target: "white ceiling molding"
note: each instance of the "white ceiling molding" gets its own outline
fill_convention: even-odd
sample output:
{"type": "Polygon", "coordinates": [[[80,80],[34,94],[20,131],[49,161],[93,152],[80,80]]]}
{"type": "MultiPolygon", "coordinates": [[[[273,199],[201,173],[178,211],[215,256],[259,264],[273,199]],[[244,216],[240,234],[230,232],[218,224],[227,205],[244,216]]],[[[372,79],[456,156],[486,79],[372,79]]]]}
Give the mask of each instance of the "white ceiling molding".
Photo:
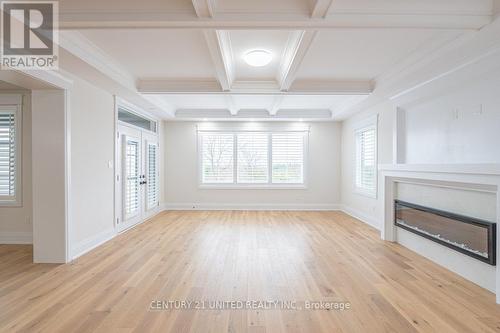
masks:
{"type": "Polygon", "coordinates": [[[284,95],[278,95],[276,96],[275,96],[273,105],[272,106],[269,111],[270,114],[272,115],[276,115],[282,104],[284,97],[284,95]]]}
{"type": "Polygon", "coordinates": [[[142,79],[137,82],[137,91],[144,94],[157,94],[161,93],[166,94],[191,93],[219,93],[223,92],[219,83],[215,80],[182,80],[160,79],[142,79]]]}
{"type": "Polygon", "coordinates": [[[228,106],[229,110],[233,116],[237,114],[238,113],[238,109],[232,95],[225,95],[226,102],[228,106]]]}
{"type": "Polygon", "coordinates": [[[76,31],[60,31],[59,40],[59,45],[75,56],[82,60],[113,80],[119,82],[127,88],[135,90],[135,78],[126,70],[114,61],[114,59],[105,53],[98,47],[80,33],[76,31]]]}
{"type": "Polygon", "coordinates": [[[331,95],[340,94],[344,95],[347,94],[370,94],[373,90],[373,83],[370,81],[354,81],[322,80],[310,80],[303,79],[295,81],[289,91],[291,93],[310,94],[327,94],[331,95]]]}
{"type": "Polygon", "coordinates": [[[2,69],[0,72],[0,80],[19,87],[32,90],[41,89],[67,89],[71,87],[74,82],[66,76],[54,71],[40,70],[16,70],[2,69]]]}
{"type": "Polygon", "coordinates": [[[203,18],[210,18],[214,16],[215,12],[216,4],[215,0],[192,0],[192,3],[195,11],[198,17],[203,18]]]}
{"type": "Polygon", "coordinates": [[[220,34],[221,38],[219,38],[219,32],[213,29],[209,29],[203,31],[209,50],[219,83],[224,91],[230,91],[233,81],[234,72],[232,68],[232,53],[230,49],[230,43],[228,34],[224,33],[220,34]]]}
{"type": "Polygon", "coordinates": [[[280,87],[277,81],[245,81],[241,80],[239,81],[234,81],[232,87],[231,92],[238,93],[257,93],[261,92],[270,93],[275,93],[280,91],[280,87]]]}
{"type": "Polygon", "coordinates": [[[314,1],[314,4],[311,11],[311,17],[314,18],[325,18],[328,14],[330,8],[332,4],[333,0],[311,0],[314,1]]]}
{"type": "Polygon", "coordinates": [[[275,116],[277,118],[283,119],[287,118],[294,119],[332,119],[332,114],[330,110],[297,110],[279,110],[275,116]]]}
{"type": "Polygon", "coordinates": [[[180,109],[175,112],[175,117],[178,118],[194,118],[198,119],[209,118],[231,118],[231,114],[229,110],[216,110],[212,109],[212,110],[208,109],[198,110],[184,109],[180,109]]]}
{"type": "Polygon", "coordinates": [[[297,72],[306,54],[316,35],[317,31],[296,31],[291,33],[281,61],[278,81],[280,85],[280,90],[285,91],[289,90],[295,78],[297,72]]]}
{"type": "Polygon", "coordinates": [[[353,81],[321,80],[296,80],[290,89],[286,92],[281,91],[278,82],[274,81],[234,81],[231,91],[223,91],[217,81],[213,80],[181,80],[159,79],[143,79],[137,81],[137,91],[143,94],[201,94],[199,93],[236,95],[245,94],[268,95],[344,95],[348,94],[363,95],[370,94],[373,90],[373,85],[372,81],[353,81]]]}
{"type": "Polygon", "coordinates": [[[315,18],[304,18],[295,14],[274,14],[264,13],[260,15],[254,13],[236,14],[217,14],[217,17],[209,20],[200,18],[193,18],[192,15],[168,13],[163,14],[155,12],[150,13],[122,12],[116,11],[110,12],[61,12],[59,24],[60,29],[107,29],[111,28],[138,29],[166,28],[173,29],[216,29],[220,30],[229,29],[294,29],[307,30],[347,28],[367,28],[371,29],[382,28],[410,28],[456,30],[476,30],[490,23],[493,17],[491,13],[451,13],[442,11],[415,14],[411,11],[387,14],[383,13],[373,13],[369,11],[363,11],[343,13],[330,13],[326,18],[319,20],[315,18]]]}

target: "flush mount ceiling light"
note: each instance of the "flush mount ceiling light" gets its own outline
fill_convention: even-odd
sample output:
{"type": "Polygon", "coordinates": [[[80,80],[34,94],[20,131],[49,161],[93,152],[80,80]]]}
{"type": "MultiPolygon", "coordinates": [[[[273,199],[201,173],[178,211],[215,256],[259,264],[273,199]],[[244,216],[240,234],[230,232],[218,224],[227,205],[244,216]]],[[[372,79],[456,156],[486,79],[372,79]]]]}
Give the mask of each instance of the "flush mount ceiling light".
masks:
{"type": "Polygon", "coordinates": [[[271,62],[272,58],[272,54],[269,52],[265,50],[254,50],[247,52],[243,57],[243,58],[248,65],[256,67],[261,67],[265,66],[271,62]]]}

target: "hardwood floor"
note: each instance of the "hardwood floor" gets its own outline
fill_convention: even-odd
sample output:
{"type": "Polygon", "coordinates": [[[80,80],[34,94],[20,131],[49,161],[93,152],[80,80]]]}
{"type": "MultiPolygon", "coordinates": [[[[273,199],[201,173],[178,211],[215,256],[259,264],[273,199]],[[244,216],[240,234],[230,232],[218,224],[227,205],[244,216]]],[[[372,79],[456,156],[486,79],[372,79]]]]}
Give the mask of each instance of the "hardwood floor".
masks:
{"type": "Polygon", "coordinates": [[[467,332],[500,332],[500,306],[494,304],[494,295],[396,244],[382,242],[374,229],[340,212],[239,212],[235,211],[185,212],[170,211],[121,235],[70,264],[62,265],[32,264],[31,246],[0,245],[0,332],[150,332],[467,332]],[[156,309],[174,300],[206,301],[205,306],[225,305],[212,301],[285,301],[296,309],[262,309],[263,302],[240,309],[156,309]],[[313,310],[297,309],[308,301],[321,302],[336,306],[349,305],[349,309],[313,310]]]}

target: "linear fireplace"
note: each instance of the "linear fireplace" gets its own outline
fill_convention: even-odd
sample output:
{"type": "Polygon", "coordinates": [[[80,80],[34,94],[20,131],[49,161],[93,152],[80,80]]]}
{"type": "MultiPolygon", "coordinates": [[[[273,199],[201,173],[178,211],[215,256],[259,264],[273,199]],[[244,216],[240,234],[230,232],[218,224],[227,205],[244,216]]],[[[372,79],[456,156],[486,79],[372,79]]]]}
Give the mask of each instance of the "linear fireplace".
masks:
{"type": "Polygon", "coordinates": [[[496,224],[478,219],[464,216],[414,204],[398,200],[395,200],[395,225],[406,230],[453,249],[467,255],[492,265],[496,265],[496,224]]]}

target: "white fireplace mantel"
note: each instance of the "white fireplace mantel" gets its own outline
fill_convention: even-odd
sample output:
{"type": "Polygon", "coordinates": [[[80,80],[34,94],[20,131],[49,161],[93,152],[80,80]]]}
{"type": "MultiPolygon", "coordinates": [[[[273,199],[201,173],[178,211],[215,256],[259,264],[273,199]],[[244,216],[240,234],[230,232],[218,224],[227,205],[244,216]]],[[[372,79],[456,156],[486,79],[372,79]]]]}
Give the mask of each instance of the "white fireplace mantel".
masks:
{"type": "MultiPolygon", "coordinates": [[[[384,221],[381,232],[381,238],[387,241],[397,242],[397,237],[396,228],[394,225],[394,203],[396,187],[397,183],[403,182],[415,182],[437,186],[463,188],[472,190],[485,191],[496,194],[496,224],[500,223],[500,164],[383,164],[379,166],[381,178],[380,182],[384,204],[384,221]]],[[[499,264],[496,265],[496,301],[500,305],[500,271],[499,264]]],[[[500,261],[500,228],[497,227],[497,234],[496,251],[497,261],[500,261]]]]}

